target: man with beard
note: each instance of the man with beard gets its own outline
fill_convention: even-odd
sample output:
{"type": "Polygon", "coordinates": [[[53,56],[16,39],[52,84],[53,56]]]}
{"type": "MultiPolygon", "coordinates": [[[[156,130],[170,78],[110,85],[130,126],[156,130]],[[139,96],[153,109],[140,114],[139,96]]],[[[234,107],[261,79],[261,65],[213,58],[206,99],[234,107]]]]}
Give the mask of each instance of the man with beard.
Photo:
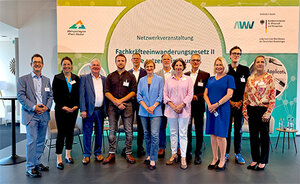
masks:
{"type": "Polygon", "coordinates": [[[125,67],[127,60],[124,54],[120,54],[115,57],[115,61],[117,68],[117,70],[108,75],[106,82],[105,95],[109,100],[108,114],[110,130],[109,131],[109,154],[107,158],[103,162],[103,164],[111,163],[115,160],[116,144],[116,133],[118,129],[118,120],[121,115],[125,131],[126,137],[125,145],[126,145],[125,155],[124,156],[128,163],[133,164],[136,162],[132,154],[133,125],[132,122],[133,115],[132,110],[132,98],[136,95],[137,87],[135,76],[129,72],[125,70],[125,67]]]}

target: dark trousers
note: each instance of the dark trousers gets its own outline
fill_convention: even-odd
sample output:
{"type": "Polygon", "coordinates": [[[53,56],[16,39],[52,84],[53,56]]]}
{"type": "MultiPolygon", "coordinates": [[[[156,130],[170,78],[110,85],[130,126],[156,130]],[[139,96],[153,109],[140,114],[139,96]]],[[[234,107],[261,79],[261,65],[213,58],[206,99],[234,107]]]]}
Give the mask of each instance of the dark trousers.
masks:
{"type": "MultiPolygon", "coordinates": [[[[166,116],[162,116],[161,121],[160,131],[159,136],[159,148],[164,149],[166,148],[166,130],[167,122],[167,118],[166,116]]],[[[162,110],[164,114],[165,104],[162,104],[162,110]]]]}
{"type": "Polygon", "coordinates": [[[95,109],[92,115],[92,116],[83,119],[83,137],[84,153],[84,157],[90,157],[91,155],[91,141],[93,132],[93,128],[96,135],[94,149],[94,155],[97,156],[102,154],[102,150],[101,152],[102,146],[102,136],[103,132],[104,112],[104,107],[99,108],[101,109],[95,109]],[[95,127],[94,125],[95,122],[95,127]]]}
{"type": "Polygon", "coordinates": [[[230,150],[231,142],[231,138],[232,124],[234,121],[234,152],[237,154],[241,152],[241,145],[242,131],[243,119],[242,112],[242,108],[238,109],[234,108],[231,108],[231,113],[229,126],[227,140],[227,144],[226,153],[229,154],[230,150]]]}
{"type": "MultiPolygon", "coordinates": [[[[136,114],[137,130],[138,130],[137,139],[137,149],[141,151],[144,150],[143,145],[144,136],[144,132],[141,120],[139,114],[138,116],[139,110],[139,106],[140,106],[138,102],[134,102],[133,107],[133,115],[136,114]]],[[[134,118],[131,119],[134,121],[134,118]]]]}
{"type": "Polygon", "coordinates": [[[253,162],[257,162],[259,163],[266,164],[268,163],[269,153],[269,139],[270,141],[269,134],[269,122],[262,122],[262,118],[263,114],[267,111],[267,107],[257,107],[247,106],[247,111],[249,118],[248,120],[249,124],[250,138],[251,154],[253,162]]]}
{"type": "Polygon", "coordinates": [[[192,120],[194,119],[195,130],[196,138],[196,146],[195,155],[200,155],[203,153],[201,152],[203,141],[203,127],[204,123],[203,120],[204,112],[200,112],[200,110],[197,114],[196,112],[194,113],[192,112],[190,123],[188,127],[188,139],[187,152],[187,156],[190,155],[192,155],[192,120]]]}
{"type": "Polygon", "coordinates": [[[117,148],[116,147],[116,134],[118,130],[118,123],[120,116],[121,116],[124,127],[126,137],[125,140],[126,149],[125,152],[127,154],[132,154],[132,149],[133,131],[133,127],[132,120],[133,116],[132,109],[132,103],[128,102],[125,109],[123,110],[117,109],[119,108],[115,106],[110,103],[108,111],[109,124],[110,128],[109,133],[109,153],[115,153],[117,148]]]}
{"type": "Polygon", "coordinates": [[[56,122],[58,133],[57,132],[56,147],[56,154],[62,154],[62,152],[64,144],[65,142],[66,148],[66,149],[70,150],[72,149],[74,133],[74,128],[76,123],[76,119],[78,114],[78,110],[77,110],[72,113],[67,113],[66,111],[60,110],[56,110],[55,113],[56,122]]]}

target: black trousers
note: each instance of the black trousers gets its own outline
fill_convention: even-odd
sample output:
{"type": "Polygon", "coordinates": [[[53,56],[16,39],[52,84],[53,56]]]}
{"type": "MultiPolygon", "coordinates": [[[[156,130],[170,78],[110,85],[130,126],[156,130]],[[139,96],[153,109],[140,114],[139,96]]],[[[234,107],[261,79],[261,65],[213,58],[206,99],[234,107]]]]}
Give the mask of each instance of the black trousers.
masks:
{"type": "MultiPolygon", "coordinates": [[[[139,112],[139,107],[140,105],[136,100],[133,104],[133,116],[136,112],[137,129],[138,129],[137,140],[137,149],[142,151],[143,149],[144,151],[143,144],[144,136],[144,132],[140,117],[138,114],[139,112]]],[[[133,120],[134,122],[134,117],[133,120]]]]}
{"type": "Polygon", "coordinates": [[[191,122],[188,127],[188,139],[187,152],[187,156],[190,155],[192,155],[192,120],[194,119],[195,130],[196,138],[196,146],[195,155],[201,155],[202,153],[201,151],[203,143],[203,127],[204,123],[203,120],[204,112],[197,111],[199,112],[195,113],[197,112],[191,114],[191,122]]]}
{"type": "Polygon", "coordinates": [[[227,142],[226,153],[229,154],[230,150],[231,142],[231,138],[232,124],[234,120],[234,152],[237,154],[241,152],[241,145],[242,131],[243,119],[242,112],[242,108],[239,109],[231,108],[231,113],[229,127],[228,131],[227,142]]]}
{"type": "Polygon", "coordinates": [[[56,142],[56,154],[62,154],[63,146],[64,148],[64,142],[66,145],[66,149],[70,150],[72,149],[74,133],[74,128],[75,126],[78,113],[78,110],[77,110],[72,113],[68,113],[62,110],[56,110],[55,113],[56,122],[58,131],[56,142]]]}
{"type": "Polygon", "coordinates": [[[247,111],[249,118],[248,120],[249,124],[250,138],[251,154],[253,162],[257,162],[259,163],[266,164],[268,163],[269,153],[269,139],[270,141],[269,134],[269,122],[262,122],[262,118],[263,114],[267,111],[267,107],[257,107],[247,106],[247,111]]]}

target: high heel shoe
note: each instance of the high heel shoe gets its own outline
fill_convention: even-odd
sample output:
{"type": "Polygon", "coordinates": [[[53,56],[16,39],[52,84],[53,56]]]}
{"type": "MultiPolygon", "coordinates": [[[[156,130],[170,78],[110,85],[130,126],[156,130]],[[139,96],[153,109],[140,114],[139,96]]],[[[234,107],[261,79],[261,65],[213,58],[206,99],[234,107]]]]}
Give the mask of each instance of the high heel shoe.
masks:
{"type": "Polygon", "coordinates": [[[214,164],[210,164],[208,167],[208,170],[212,170],[216,168],[220,161],[221,160],[216,160],[218,161],[214,164]]]}
{"type": "Polygon", "coordinates": [[[223,166],[224,167],[219,167],[217,164],[216,171],[217,172],[225,171],[226,167],[226,161],[223,166]]]}
{"type": "Polygon", "coordinates": [[[166,163],[166,165],[172,165],[176,163],[178,159],[178,158],[177,154],[176,156],[171,156],[171,157],[166,163]]]}
{"type": "Polygon", "coordinates": [[[184,170],[188,169],[187,168],[187,164],[186,161],[184,165],[181,160],[181,163],[180,168],[184,170]]]}
{"type": "Polygon", "coordinates": [[[257,171],[261,171],[265,169],[266,165],[265,163],[264,167],[261,168],[261,166],[260,168],[258,164],[255,169],[257,171]]]}
{"type": "Polygon", "coordinates": [[[61,161],[59,164],[58,162],[56,166],[57,168],[58,169],[63,170],[64,169],[64,165],[61,161]]]}
{"type": "Polygon", "coordinates": [[[71,157],[69,158],[65,158],[66,163],[73,164],[74,162],[73,158],[71,157]]]}

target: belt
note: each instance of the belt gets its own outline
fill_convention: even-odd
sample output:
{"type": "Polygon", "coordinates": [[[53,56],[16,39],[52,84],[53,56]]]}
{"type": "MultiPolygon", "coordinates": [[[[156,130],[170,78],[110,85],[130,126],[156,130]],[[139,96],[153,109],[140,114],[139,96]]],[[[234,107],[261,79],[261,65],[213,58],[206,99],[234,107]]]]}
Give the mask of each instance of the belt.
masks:
{"type": "Polygon", "coordinates": [[[95,106],[94,111],[99,110],[103,109],[102,108],[102,106],[100,107],[96,107],[95,106]]]}

